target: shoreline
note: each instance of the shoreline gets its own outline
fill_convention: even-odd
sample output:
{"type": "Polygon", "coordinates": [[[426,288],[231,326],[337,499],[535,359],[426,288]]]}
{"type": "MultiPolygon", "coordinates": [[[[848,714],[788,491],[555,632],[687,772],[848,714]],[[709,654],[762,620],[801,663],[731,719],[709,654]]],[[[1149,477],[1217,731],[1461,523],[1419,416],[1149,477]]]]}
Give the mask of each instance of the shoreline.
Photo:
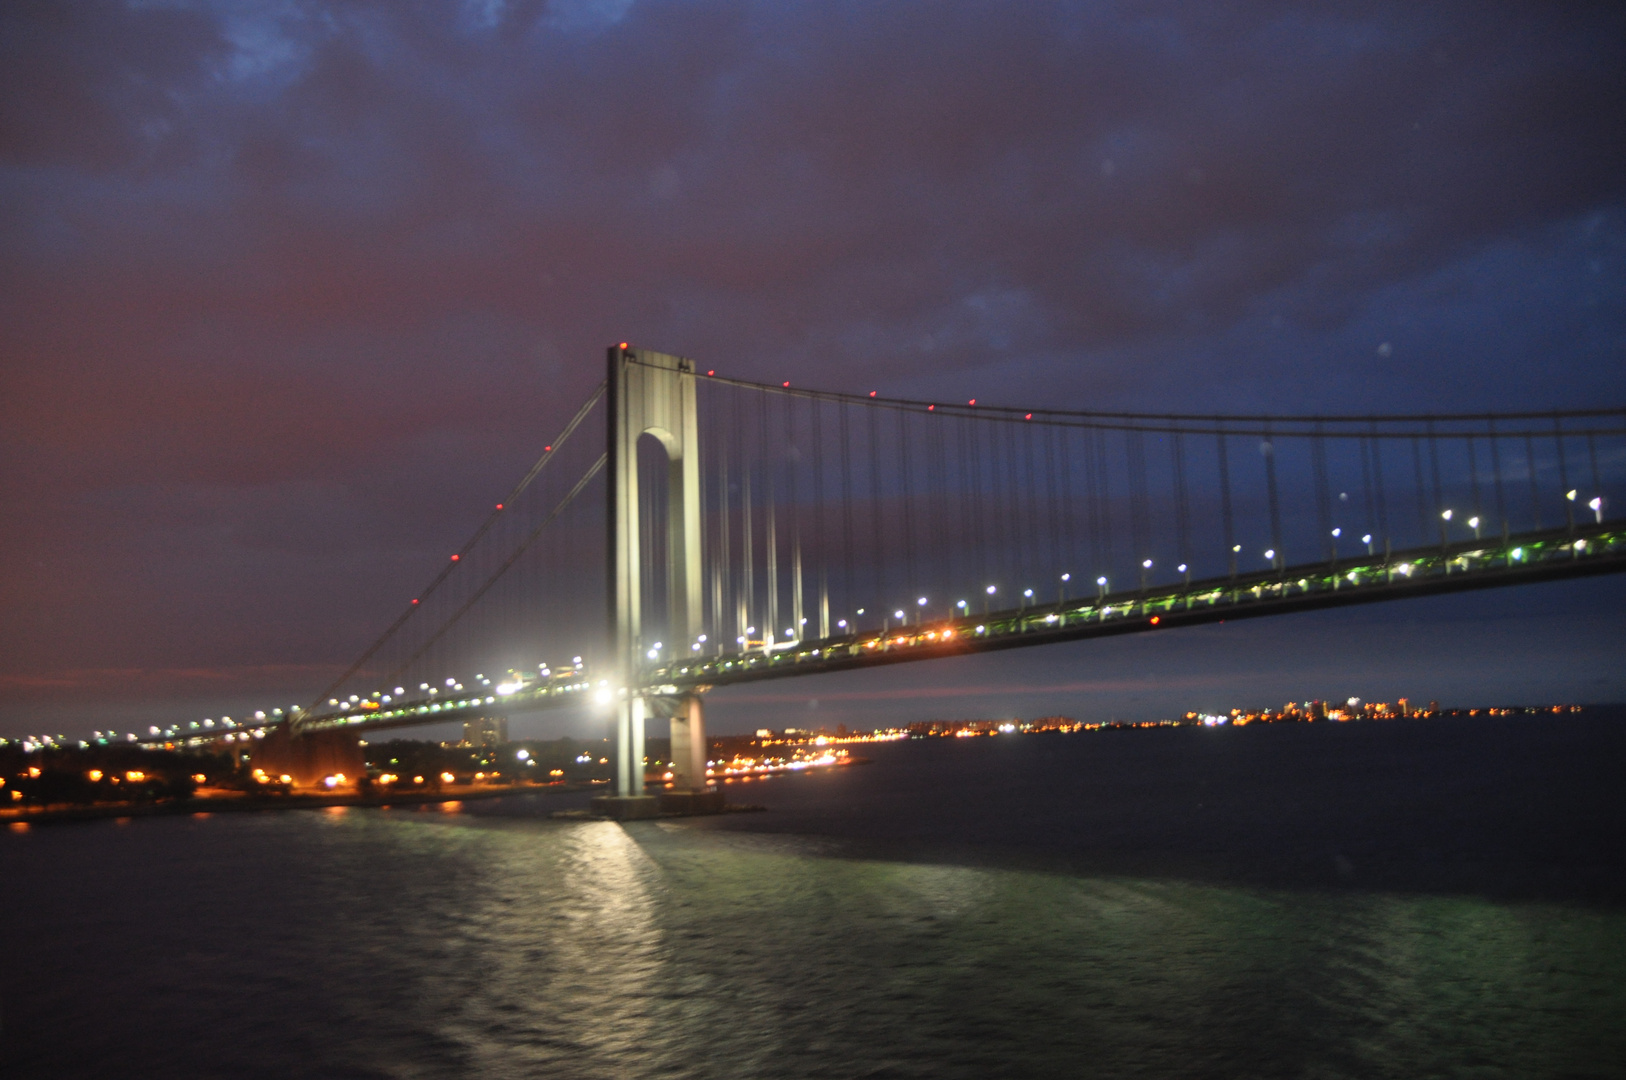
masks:
{"type": "Polygon", "coordinates": [[[0,824],[28,826],[123,818],[207,815],[219,812],[253,812],[337,807],[388,808],[398,806],[421,806],[484,800],[519,794],[571,794],[602,789],[602,785],[519,785],[459,791],[392,793],[388,795],[353,793],[325,793],[266,795],[248,793],[238,796],[221,795],[139,804],[101,803],[89,805],[59,805],[18,812],[0,810],[0,824]]]}

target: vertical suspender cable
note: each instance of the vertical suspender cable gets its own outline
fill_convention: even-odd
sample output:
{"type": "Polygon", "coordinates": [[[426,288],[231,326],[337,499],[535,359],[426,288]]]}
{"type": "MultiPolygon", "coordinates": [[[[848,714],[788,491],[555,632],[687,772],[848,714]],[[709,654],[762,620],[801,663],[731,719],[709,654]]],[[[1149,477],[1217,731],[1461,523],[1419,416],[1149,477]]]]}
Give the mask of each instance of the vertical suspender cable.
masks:
{"type": "Polygon", "coordinates": [[[931,552],[929,570],[932,592],[937,592],[939,585],[950,587],[956,583],[955,548],[946,519],[948,508],[948,463],[943,443],[945,422],[939,414],[929,413],[926,417],[929,488],[927,513],[924,524],[927,550],[931,552]]]}
{"type": "Polygon", "coordinates": [[[1236,545],[1234,537],[1234,516],[1228,460],[1228,438],[1223,429],[1223,422],[1216,417],[1216,435],[1217,463],[1221,484],[1221,500],[1225,553],[1228,563],[1230,577],[1235,578],[1238,571],[1236,545]]]}
{"type": "Polygon", "coordinates": [[[917,593],[917,562],[918,556],[914,526],[914,485],[912,467],[912,441],[908,430],[909,410],[900,409],[895,412],[901,471],[901,498],[904,538],[906,615],[916,607],[915,600],[917,593]]]}
{"type": "Polygon", "coordinates": [[[1182,433],[1176,430],[1171,437],[1171,448],[1173,459],[1173,473],[1175,490],[1176,526],[1179,562],[1188,569],[1184,573],[1189,574],[1190,557],[1189,544],[1189,509],[1182,433]]]}
{"type": "Polygon", "coordinates": [[[840,445],[843,531],[843,588],[842,611],[850,616],[856,605],[856,588],[853,568],[855,539],[854,528],[851,453],[850,406],[844,403],[837,405],[840,445]]]}
{"type": "MultiPolygon", "coordinates": [[[[1133,557],[1145,569],[1143,563],[1151,558],[1147,501],[1147,476],[1143,433],[1138,430],[1125,431],[1127,479],[1129,484],[1131,540],[1134,548],[1133,557]]],[[[1146,576],[1144,571],[1140,576],[1144,587],[1146,576]]]]}
{"type": "Polygon", "coordinates": [[[1488,435],[1491,451],[1496,515],[1501,527],[1504,539],[1510,531],[1505,496],[1503,472],[1500,448],[1500,439],[1497,433],[1495,417],[1489,420],[1488,435]]]}
{"type": "Polygon", "coordinates": [[[882,612],[886,605],[883,570],[883,562],[886,554],[883,546],[880,485],[880,457],[879,412],[878,407],[870,406],[867,411],[869,441],[870,485],[870,513],[873,547],[870,555],[873,571],[873,594],[868,606],[874,613],[873,618],[878,621],[884,618],[882,612]]]}
{"type": "Polygon", "coordinates": [[[1374,436],[1371,442],[1371,453],[1377,506],[1378,524],[1378,534],[1383,538],[1386,554],[1390,549],[1390,530],[1387,515],[1386,493],[1383,470],[1383,441],[1375,438],[1377,431],[1376,420],[1369,421],[1369,429],[1374,436]]]}
{"type": "Polygon", "coordinates": [[[975,417],[963,417],[960,422],[962,426],[961,444],[967,465],[962,468],[962,482],[969,484],[971,495],[971,519],[977,558],[977,589],[983,589],[989,582],[989,567],[986,536],[987,530],[983,492],[983,473],[985,461],[981,451],[981,422],[975,417]]]}
{"type": "Polygon", "coordinates": [[[1070,427],[1056,428],[1060,444],[1060,457],[1062,498],[1060,506],[1063,522],[1063,555],[1058,569],[1069,574],[1076,570],[1078,563],[1078,551],[1075,516],[1076,492],[1074,485],[1071,458],[1071,445],[1074,430],[1070,427]]]}
{"type": "Polygon", "coordinates": [[[1102,545],[1102,575],[1111,575],[1115,559],[1113,499],[1108,454],[1108,443],[1104,429],[1095,429],[1097,478],[1097,490],[1100,503],[1100,514],[1102,545]]]}
{"type": "Polygon", "coordinates": [[[1057,427],[1047,424],[1042,431],[1045,442],[1045,462],[1046,500],[1049,540],[1049,551],[1046,569],[1052,582],[1057,582],[1057,577],[1063,570],[1061,548],[1061,530],[1058,516],[1059,510],[1056,441],[1057,427]]]}
{"type": "Polygon", "coordinates": [[[1557,452],[1560,485],[1559,490],[1565,509],[1568,530],[1573,533],[1575,525],[1573,502],[1569,499],[1567,493],[1571,490],[1568,476],[1567,459],[1564,443],[1564,439],[1560,417],[1555,413],[1553,417],[1554,439],[1557,452]]]}
{"type": "Polygon", "coordinates": [[[1437,436],[1434,430],[1433,421],[1429,420],[1427,424],[1427,439],[1430,461],[1431,492],[1434,512],[1439,524],[1442,547],[1446,544],[1448,536],[1446,529],[1446,522],[1443,516],[1443,498],[1438,455],[1437,436]]]}
{"type": "Polygon", "coordinates": [[[1532,528],[1538,532],[1541,528],[1541,517],[1533,438],[1527,431],[1524,436],[1526,464],[1532,519],[1532,528]]]}
{"type": "Polygon", "coordinates": [[[774,452],[775,442],[771,437],[768,413],[769,407],[766,393],[758,392],[759,456],[762,468],[765,535],[765,576],[766,608],[764,614],[763,639],[765,646],[776,639],[779,632],[779,599],[777,517],[776,508],[779,486],[774,452]]]}
{"type": "Polygon", "coordinates": [[[829,617],[828,532],[826,525],[827,516],[824,498],[824,479],[825,463],[822,433],[823,401],[816,398],[811,401],[811,427],[814,492],[813,502],[816,521],[816,541],[818,556],[819,637],[822,641],[830,636],[829,617]]]}
{"type": "Polygon", "coordinates": [[[1318,526],[1320,530],[1324,554],[1329,563],[1335,561],[1336,550],[1331,533],[1332,528],[1330,498],[1324,438],[1323,425],[1317,420],[1310,441],[1318,526]]]}
{"type": "Polygon", "coordinates": [[[791,452],[787,453],[788,499],[792,548],[791,596],[792,602],[791,638],[798,641],[805,636],[805,625],[803,587],[803,572],[797,475],[800,467],[798,442],[799,436],[796,424],[795,407],[797,399],[787,395],[784,399],[786,430],[784,435],[791,452]]]}
{"type": "Polygon", "coordinates": [[[1271,533],[1273,557],[1273,568],[1285,568],[1287,561],[1282,542],[1279,504],[1276,477],[1275,448],[1268,421],[1265,426],[1265,439],[1261,447],[1264,460],[1266,477],[1269,521],[1271,533]]]}
{"type": "Polygon", "coordinates": [[[1410,438],[1413,467],[1419,542],[1427,542],[1430,530],[1430,520],[1427,508],[1427,498],[1422,469],[1420,440],[1418,435],[1412,434],[1410,438]]]}

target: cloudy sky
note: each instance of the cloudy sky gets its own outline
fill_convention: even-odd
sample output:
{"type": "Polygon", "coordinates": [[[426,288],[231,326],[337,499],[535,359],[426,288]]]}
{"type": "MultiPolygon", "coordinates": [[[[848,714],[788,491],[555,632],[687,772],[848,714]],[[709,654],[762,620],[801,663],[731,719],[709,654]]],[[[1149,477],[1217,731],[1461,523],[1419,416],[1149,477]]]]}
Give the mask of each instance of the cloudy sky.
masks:
{"type": "MultiPolygon", "coordinates": [[[[1626,405],[1626,15],[1615,3],[775,3],[606,0],[326,3],[291,0],[10,0],[0,18],[0,735],[191,717],[314,692],[391,618],[407,585],[368,568],[409,566],[426,579],[600,378],[604,345],[621,339],[697,357],[733,374],[823,387],[1078,407],[1362,412],[1626,405]]],[[[752,726],[782,713],[860,720],[986,712],[1153,713],[1336,693],[1466,700],[1626,699],[1626,585],[1607,579],[956,661],[718,696],[719,722],[752,726]]]]}

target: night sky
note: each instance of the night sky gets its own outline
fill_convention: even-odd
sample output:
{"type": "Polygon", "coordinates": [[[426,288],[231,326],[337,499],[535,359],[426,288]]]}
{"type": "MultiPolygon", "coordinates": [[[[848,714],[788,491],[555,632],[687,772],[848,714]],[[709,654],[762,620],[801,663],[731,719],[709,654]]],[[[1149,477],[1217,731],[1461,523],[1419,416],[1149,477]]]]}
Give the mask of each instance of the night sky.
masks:
{"type": "MultiPolygon", "coordinates": [[[[1619,4],[1201,3],[385,2],[8,0],[0,20],[0,735],[178,721],[309,699],[432,575],[602,376],[604,346],[620,340],[695,357],[727,374],[843,390],[1086,408],[1391,412],[1626,406],[1626,14],[1619,4]]],[[[1483,703],[1626,700],[1626,581],[1608,578],[1219,626],[738,689],[712,699],[718,728],[992,715],[1150,716],[1330,695],[1483,703]]],[[[519,733],[597,730],[589,716],[527,720],[519,733]]]]}

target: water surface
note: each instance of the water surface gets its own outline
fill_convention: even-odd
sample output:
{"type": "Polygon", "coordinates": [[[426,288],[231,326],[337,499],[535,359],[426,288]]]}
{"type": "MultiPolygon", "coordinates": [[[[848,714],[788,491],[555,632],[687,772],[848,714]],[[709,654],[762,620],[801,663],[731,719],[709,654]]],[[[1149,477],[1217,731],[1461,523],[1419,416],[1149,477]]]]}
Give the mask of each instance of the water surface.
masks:
{"type": "Polygon", "coordinates": [[[106,822],[0,834],[0,1061],[13,1076],[360,1077],[1620,1076],[1626,1056],[1626,818],[1618,804],[1626,725],[1609,712],[1557,717],[940,740],[874,748],[870,765],[749,785],[730,794],[770,806],[768,813],[628,825],[548,819],[565,799],[530,796],[448,810],[328,810],[106,822]]]}

